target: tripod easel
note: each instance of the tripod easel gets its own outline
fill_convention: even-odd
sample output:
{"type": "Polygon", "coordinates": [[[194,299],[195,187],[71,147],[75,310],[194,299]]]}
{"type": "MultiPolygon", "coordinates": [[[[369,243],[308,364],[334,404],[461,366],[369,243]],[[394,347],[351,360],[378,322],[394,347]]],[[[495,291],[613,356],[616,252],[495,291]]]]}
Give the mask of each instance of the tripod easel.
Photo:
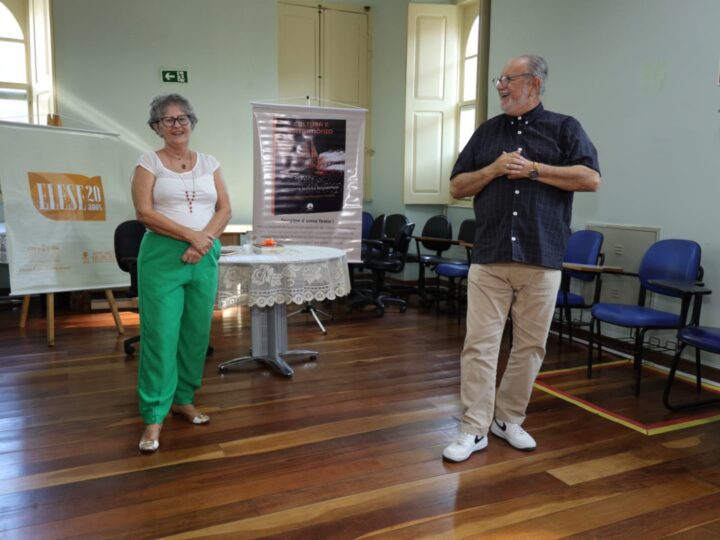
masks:
{"type": "Polygon", "coordinates": [[[321,330],[324,335],[327,335],[327,331],[319,318],[318,314],[327,317],[332,320],[334,317],[330,314],[321,310],[317,309],[311,302],[306,302],[304,307],[289,314],[287,316],[288,319],[293,316],[302,313],[310,313],[321,330]]]}

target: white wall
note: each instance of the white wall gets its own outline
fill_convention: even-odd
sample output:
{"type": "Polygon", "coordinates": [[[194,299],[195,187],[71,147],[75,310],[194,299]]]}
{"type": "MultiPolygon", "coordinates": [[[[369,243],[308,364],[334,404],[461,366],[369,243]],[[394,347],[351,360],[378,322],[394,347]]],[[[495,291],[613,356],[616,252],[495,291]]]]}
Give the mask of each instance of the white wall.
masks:
{"type": "Polygon", "coordinates": [[[199,119],[191,144],[195,149],[215,155],[220,161],[229,188],[233,210],[233,223],[251,222],[252,200],[252,142],[250,102],[256,100],[272,100],[277,98],[276,55],[276,3],[268,0],[216,0],[199,2],[195,0],[53,0],[55,59],[59,111],[65,126],[92,127],[120,133],[126,145],[127,177],[142,150],[161,147],[161,141],[146,125],[150,100],[160,93],[179,92],[191,101],[199,119]],[[189,84],[161,83],[160,68],[188,70],[189,84]]]}

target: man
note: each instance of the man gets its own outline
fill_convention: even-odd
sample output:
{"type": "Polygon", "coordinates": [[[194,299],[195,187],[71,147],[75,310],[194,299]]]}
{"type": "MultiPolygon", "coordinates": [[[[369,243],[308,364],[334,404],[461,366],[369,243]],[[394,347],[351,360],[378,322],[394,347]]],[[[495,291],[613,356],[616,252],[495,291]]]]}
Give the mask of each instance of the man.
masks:
{"type": "Polygon", "coordinates": [[[523,55],[510,60],[495,83],[504,113],[487,121],[478,128],[458,158],[451,176],[450,193],[454,198],[474,196],[474,208],[477,225],[468,282],[467,333],[461,359],[461,400],[465,409],[460,436],[442,452],[446,460],[460,462],[488,446],[488,430],[518,450],[530,451],[536,448],[535,439],[521,428],[534,381],[541,366],[561,278],[561,267],[570,225],[573,191],[597,191],[601,180],[596,150],[578,122],[574,118],[545,110],[541,102],[547,75],[547,64],[542,57],[523,55]],[[507,317],[512,312],[513,344],[506,370],[496,393],[495,383],[500,344],[507,317]]]}

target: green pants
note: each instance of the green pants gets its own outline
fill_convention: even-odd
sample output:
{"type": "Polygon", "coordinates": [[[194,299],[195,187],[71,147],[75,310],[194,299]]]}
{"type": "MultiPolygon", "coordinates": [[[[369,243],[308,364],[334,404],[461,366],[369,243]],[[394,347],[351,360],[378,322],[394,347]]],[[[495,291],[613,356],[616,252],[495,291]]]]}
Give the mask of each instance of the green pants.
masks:
{"type": "Polygon", "coordinates": [[[148,231],[143,238],[138,258],[138,281],[141,347],[138,369],[138,392],[140,413],[146,424],[162,423],[172,404],[186,405],[193,402],[194,394],[201,384],[218,281],[218,260],[220,253],[220,243],[217,239],[212,249],[196,264],[187,264],[181,261],[181,257],[188,247],[188,243],[148,231]]]}

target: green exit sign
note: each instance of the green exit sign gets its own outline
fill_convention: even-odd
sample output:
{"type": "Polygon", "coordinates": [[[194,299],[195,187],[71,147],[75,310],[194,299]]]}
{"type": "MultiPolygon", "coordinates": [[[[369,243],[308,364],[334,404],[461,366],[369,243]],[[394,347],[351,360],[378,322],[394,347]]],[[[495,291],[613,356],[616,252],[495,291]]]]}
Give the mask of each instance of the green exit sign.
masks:
{"type": "Polygon", "coordinates": [[[170,70],[161,70],[161,77],[163,82],[184,83],[188,82],[188,71],[170,70]]]}

